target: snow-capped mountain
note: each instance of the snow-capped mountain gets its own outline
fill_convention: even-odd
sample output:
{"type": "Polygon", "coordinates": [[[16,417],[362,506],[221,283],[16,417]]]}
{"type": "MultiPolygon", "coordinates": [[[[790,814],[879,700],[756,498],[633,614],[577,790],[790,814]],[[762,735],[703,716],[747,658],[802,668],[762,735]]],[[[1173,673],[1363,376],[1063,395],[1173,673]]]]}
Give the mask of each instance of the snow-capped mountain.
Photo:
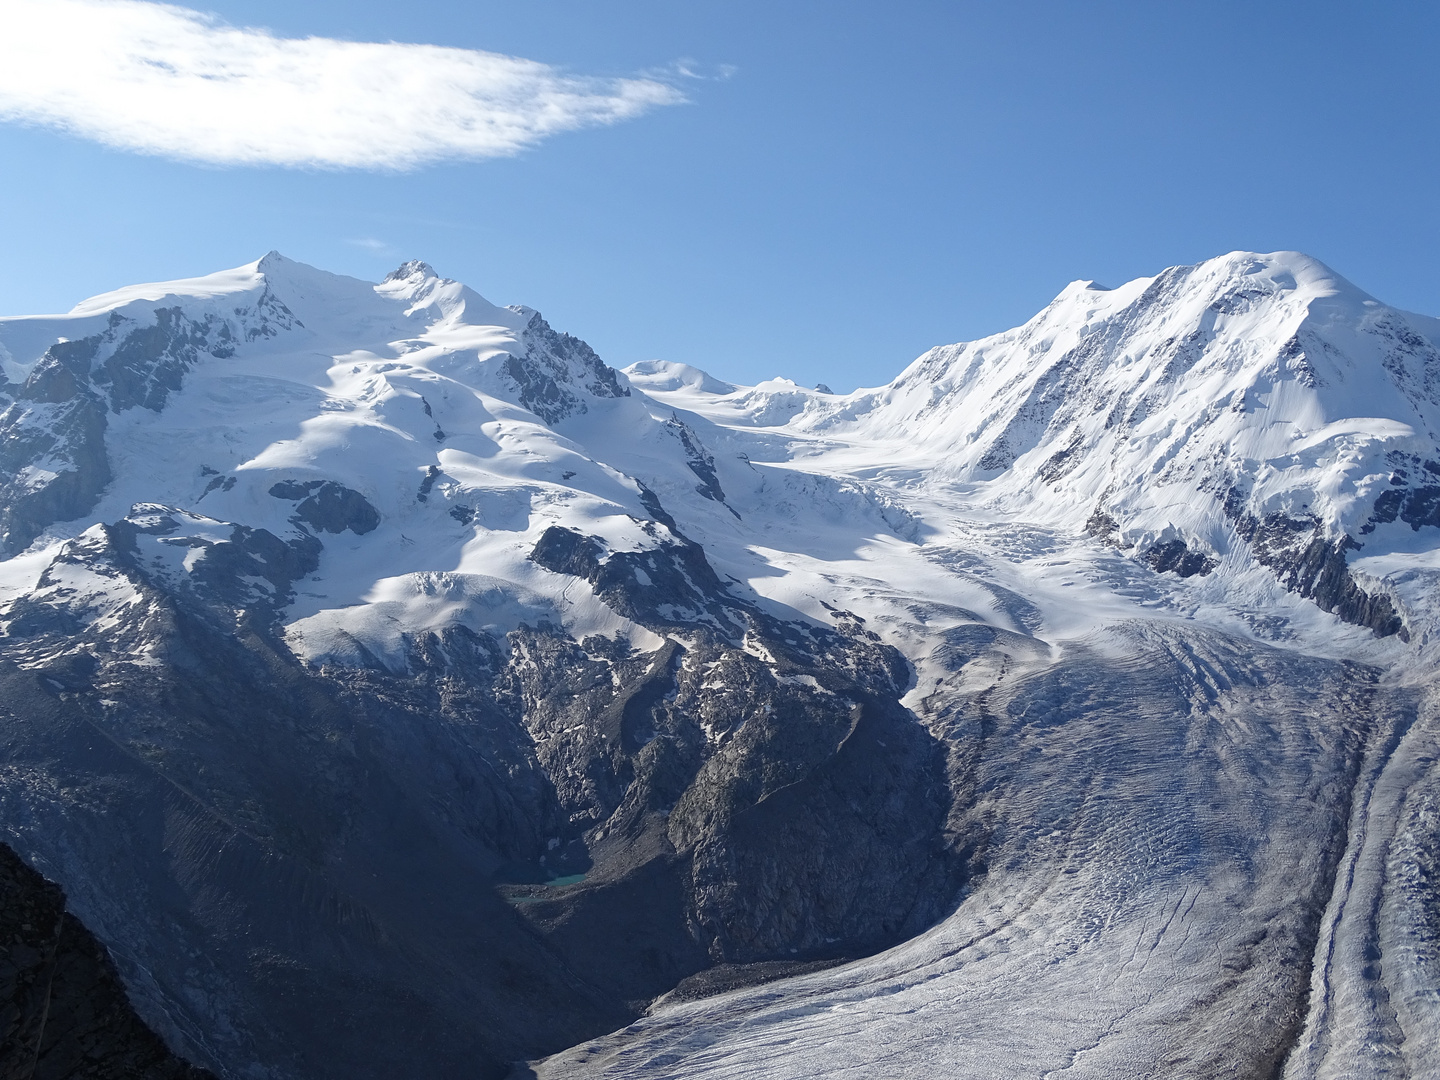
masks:
{"type": "Polygon", "coordinates": [[[497,1076],[524,1057],[541,1076],[812,1076],[851,1071],[964,1076],[1421,1076],[1440,1067],[1433,993],[1439,916],[1433,663],[1440,564],[1440,322],[1386,307],[1304,255],[1238,253],[1109,289],[1078,281],[1022,328],[926,353],[887,386],[839,395],[778,380],[746,388],[661,360],[618,371],[527,307],[500,308],[415,261],[373,285],[270,256],[231,272],[116,291],[57,316],[0,319],[0,683],[0,818],[14,847],[67,891],[76,914],[109,946],[140,1013],[184,1055],[226,1077],[497,1076]]]}
{"type": "Polygon", "coordinates": [[[1360,587],[1345,563],[1357,553],[1410,551],[1420,528],[1440,525],[1440,351],[1440,322],[1385,307],[1310,258],[1289,253],[1267,256],[1239,253],[1109,290],[1077,281],[1025,326],[984,340],[931,350],[888,386],[841,397],[773,386],[708,393],[692,380],[653,381],[665,367],[647,366],[650,385],[667,400],[684,400],[730,426],[780,427],[820,443],[838,442],[843,468],[899,486],[963,491],[967,501],[1067,532],[1085,531],[1153,566],[1186,577],[1258,561],[1326,610],[1385,634],[1408,632],[1387,587],[1360,587]]]}

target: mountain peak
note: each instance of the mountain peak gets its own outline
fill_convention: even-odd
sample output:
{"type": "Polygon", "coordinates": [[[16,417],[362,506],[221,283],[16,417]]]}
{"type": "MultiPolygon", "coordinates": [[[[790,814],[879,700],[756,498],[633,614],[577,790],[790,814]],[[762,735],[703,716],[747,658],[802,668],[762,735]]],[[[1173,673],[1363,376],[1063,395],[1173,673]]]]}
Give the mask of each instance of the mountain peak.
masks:
{"type": "Polygon", "coordinates": [[[1215,292],[1221,294],[1238,290],[1250,292],[1257,288],[1275,294],[1299,294],[1307,300],[1331,296],[1344,296],[1360,302],[1374,299],[1318,259],[1299,251],[1283,250],[1265,253],[1237,250],[1192,266],[1173,267],[1159,276],[1180,275],[1191,281],[1211,283],[1215,292]]]}
{"type": "Polygon", "coordinates": [[[439,276],[432,266],[422,260],[410,260],[403,263],[384,278],[383,283],[398,281],[404,281],[438,279],[439,276]]]}

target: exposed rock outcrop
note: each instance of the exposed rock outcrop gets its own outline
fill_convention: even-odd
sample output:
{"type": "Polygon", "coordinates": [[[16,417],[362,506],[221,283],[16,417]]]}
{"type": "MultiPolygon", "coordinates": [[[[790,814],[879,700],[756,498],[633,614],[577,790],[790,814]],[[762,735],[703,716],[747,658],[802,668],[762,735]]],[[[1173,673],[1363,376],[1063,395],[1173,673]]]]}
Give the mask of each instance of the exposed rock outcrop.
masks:
{"type": "Polygon", "coordinates": [[[177,1057],[135,1013],[107,951],[66,908],[61,889],[25,865],[10,847],[0,843],[0,990],[0,1077],[4,1080],[215,1080],[214,1075],[177,1057]]]}

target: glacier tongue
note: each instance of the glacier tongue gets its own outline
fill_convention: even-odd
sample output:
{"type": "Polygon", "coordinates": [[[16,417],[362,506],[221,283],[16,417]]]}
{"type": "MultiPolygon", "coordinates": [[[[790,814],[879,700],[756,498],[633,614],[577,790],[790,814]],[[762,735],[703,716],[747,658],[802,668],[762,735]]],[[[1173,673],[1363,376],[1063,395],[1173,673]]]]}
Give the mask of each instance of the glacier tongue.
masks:
{"type": "Polygon", "coordinates": [[[7,840],[55,881],[113,953],[143,1017],[187,1055],[226,1076],[500,1075],[518,1057],[545,1077],[779,1076],[1424,1076],[1439,1068],[1433,993],[1440,914],[1434,669],[1440,560],[1440,322],[1388,308],[1305,255],[1237,253],[1108,289],[1077,281],[1024,327],[924,354],[889,385],[841,395],[779,379],[741,387],[682,364],[648,361],[619,372],[529,308],[497,306],[417,260],[373,285],[271,255],[230,272],[109,292],[62,315],[0,319],[0,529],[1,816],[7,840]]]}

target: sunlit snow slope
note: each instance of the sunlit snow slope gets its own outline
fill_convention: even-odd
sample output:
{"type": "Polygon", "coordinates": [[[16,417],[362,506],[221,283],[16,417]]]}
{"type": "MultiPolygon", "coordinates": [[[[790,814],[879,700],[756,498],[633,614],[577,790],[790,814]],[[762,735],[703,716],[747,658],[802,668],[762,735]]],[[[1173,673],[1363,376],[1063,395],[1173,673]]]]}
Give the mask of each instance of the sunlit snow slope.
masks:
{"type": "Polygon", "coordinates": [[[64,316],[1,319],[0,676],[8,681],[0,802],[7,839],[64,889],[116,958],[143,1015],[189,1057],[227,1076],[503,1075],[515,1058],[543,1077],[1422,1077],[1440,1072],[1440,716],[1433,684],[1440,550],[1440,322],[1387,307],[1304,255],[1238,253],[1109,289],[1078,281],[1022,328],[926,353],[889,385],[841,396],[779,380],[741,388],[684,365],[652,360],[619,372],[528,308],[500,308],[415,262],[375,286],[271,256],[235,271],[97,296],[64,316]],[[307,1019],[328,1007],[349,1018],[338,1035],[307,1019]],[[145,827],[121,828],[106,812],[118,797],[145,827]],[[186,697],[223,673],[224,703],[186,697]]]}

